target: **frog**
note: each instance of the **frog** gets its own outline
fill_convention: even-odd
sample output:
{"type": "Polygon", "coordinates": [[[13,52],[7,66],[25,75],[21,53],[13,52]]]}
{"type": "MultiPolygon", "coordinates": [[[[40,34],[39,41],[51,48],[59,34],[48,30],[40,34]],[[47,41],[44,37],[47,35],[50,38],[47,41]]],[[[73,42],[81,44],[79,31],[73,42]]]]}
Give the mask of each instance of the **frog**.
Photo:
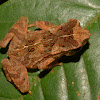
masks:
{"type": "Polygon", "coordinates": [[[26,16],[22,16],[17,22],[15,22],[6,35],[0,42],[0,47],[3,48],[9,47],[8,50],[7,54],[8,58],[4,58],[1,62],[2,66],[3,66],[3,70],[8,81],[14,84],[17,89],[22,93],[26,93],[27,92],[31,94],[31,92],[29,86],[29,82],[27,69],[34,69],[38,68],[39,70],[43,69],[44,70],[52,69],[58,62],[58,61],[63,55],[70,56],[74,55],[76,53],[76,49],[77,49],[84,46],[88,41],[90,37],[91,34],[90,34],[89,30],[82,28],[79,21],[75,19],[71,19],[66,22],[61,24],[62,25],[54,25],[53,23],[44,21],[35,21],[34,23],[30,24],[28,24],[29,22],[28,18],[26,16]],[[37,27],[38,29],[33,31],[29,31],[30,26],[31,27],[37,27]]]}

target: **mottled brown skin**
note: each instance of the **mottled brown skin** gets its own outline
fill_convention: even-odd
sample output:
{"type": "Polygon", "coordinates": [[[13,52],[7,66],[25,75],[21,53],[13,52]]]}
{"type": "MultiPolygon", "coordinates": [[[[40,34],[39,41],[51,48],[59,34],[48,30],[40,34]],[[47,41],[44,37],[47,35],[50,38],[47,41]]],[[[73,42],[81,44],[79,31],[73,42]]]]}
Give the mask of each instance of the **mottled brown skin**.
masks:
{"type": "Polygon", "coordinates": [[[0,47],[5,48],[10,41],[8,53],[9,60],[8,58],[6,58],[1,61],[3,68],[4,71],[8,81],[9,81],[15,84],[15,85],[22,93],[29,92],[29,84],[27,70],[26,68],[35,69],[35,68],[42,69],[51,69],[55,65],[57,60],[62,56],[65,55],[70,56],[74,54],[76,52],[72,52],[76,49],[86,44],[86,43],[90,37],[90,35],[89,31],[80,27],[80,22],[75,19],[71,19],[66,23],[64,23],[60,25],[53,25],[52,23],[41,21],[36,21],[35,23],[28,25],[28,18],[23,16],[13,25],[5,37],[1,42],[0,40],[0,47]],[[29,32],[27,31],[28,27],[33,27],[31,26],[35,26],[41,29],[42,30],[38,30],[29,32]]]}

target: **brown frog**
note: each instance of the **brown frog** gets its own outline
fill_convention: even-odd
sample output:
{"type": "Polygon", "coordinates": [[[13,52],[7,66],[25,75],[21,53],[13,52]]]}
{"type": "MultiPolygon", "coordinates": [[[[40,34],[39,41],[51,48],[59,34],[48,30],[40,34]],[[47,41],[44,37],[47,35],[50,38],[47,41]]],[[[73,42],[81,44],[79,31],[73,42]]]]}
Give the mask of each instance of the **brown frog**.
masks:
{"type": "Polygon", "coordinates": [[[7,56],[8,54],[8,58],[3,59],[1,62],[4,71],[8,81],[14,83],[15,86],[23,93],[27,92],[31,93],[31,91],[29,89],[29,83],[28,79],[27,68],[32,69],[38,68],[39,69],[50,69],[54,67],[57,63],[57,60],[64,55],[69,56],[73,55],[75,52],[74,50],[86,44],[88,40],[90,37],[90,32],[87,30],[82,28],[80,25],[79,21],[75,19],[71,19],[67,22],[60,25],[53,25],[52,23],[43,21],[36,21],[35,23],[28,25],[28,18],[24,16],[23,16],[13,25],[5,37],[1,42],[0,40],[0,46],[1,48],[5,48],[8,44],[10,42],[8,51],[7,56]],[[41,30],[30,31],[29,33],[28,28],[33,26],[35,26],[41,29],[41,30]]]}

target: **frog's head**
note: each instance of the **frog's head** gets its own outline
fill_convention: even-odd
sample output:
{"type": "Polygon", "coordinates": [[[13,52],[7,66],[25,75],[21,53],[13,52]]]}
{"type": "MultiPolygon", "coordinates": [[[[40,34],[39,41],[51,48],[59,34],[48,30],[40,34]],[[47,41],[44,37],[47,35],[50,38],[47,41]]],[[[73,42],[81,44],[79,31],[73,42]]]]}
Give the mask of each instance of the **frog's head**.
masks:
{"type": "Polygon", "coordinates": [[[57,35],[58,39],[53,47],[52,46],[52,51],[58,53],[56,52],[61,52],[65,51],[63,52],[68,52],[68,54],[70,50],[71,51],[77,49],[86,44],[89,38],[90,38],[90,34],[89,30],[87,30],[81,27],[79,21],[75,19],[71,19],[66,23],[64,23],[59,26],[56,32],[56,37],[57,35]]]}
{"type": "Polygon", "coordinates": [[[85,29],[81,27],[79,22],[78,20],[76,24],[73,28],[73,34],[74,38],[77,42],[83,46],[84,45],[85,45],[90,37],[91,34],[90,34],[89,30],[85,29]]]}
{"type": "Polygon", "coordinates": [[[76,40],[80,45],[85,45],[90,37],[91,34],[90,34],[89,30],[85,29],[80,26],[80,22],[78,20],[74,19],[70,19],[67,23],[60,24],[62,25],[60,26],[64,37],[65,35],[66,39],[67,37],[71,37],[74,39],[72,40],[76,40]]]}

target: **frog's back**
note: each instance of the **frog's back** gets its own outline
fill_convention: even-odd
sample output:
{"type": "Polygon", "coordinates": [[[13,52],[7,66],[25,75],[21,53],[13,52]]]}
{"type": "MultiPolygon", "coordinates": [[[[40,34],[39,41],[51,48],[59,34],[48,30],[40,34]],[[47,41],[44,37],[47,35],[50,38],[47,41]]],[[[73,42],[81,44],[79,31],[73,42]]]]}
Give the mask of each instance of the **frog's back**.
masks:
{"type": "Polygon", "coordinates": [[[77,20],[73,20],[73,19],[69,21],[67,22],[69,23],[65,23],[60,26],[54,33],[52,30],[53,29],[48,30],[43,30],[35,31],[27,33],[24,37],[22,35],[21,39],[17,37],[17,40],[15,36],[14,42],[11,41],[9,52],[9,57],[12,56],[14,56],[19,60],[28,68],[38,68],[40,65],[40,67],[45,64],[48,66],[49,64],[53,62],[59,58],[63,55],[66,55],[71,56],[70,51],[74,50],[80,47],[86,43],[90,36],[90,34],[88,30],[81,28],[79,22],[77,20]],[[51,30],[51,32],[49,31],[51,30]],[[15,46],[14,44],[15,42],[15,46]],[[11,45],[12,44],[14,45],[11,45]]]}

